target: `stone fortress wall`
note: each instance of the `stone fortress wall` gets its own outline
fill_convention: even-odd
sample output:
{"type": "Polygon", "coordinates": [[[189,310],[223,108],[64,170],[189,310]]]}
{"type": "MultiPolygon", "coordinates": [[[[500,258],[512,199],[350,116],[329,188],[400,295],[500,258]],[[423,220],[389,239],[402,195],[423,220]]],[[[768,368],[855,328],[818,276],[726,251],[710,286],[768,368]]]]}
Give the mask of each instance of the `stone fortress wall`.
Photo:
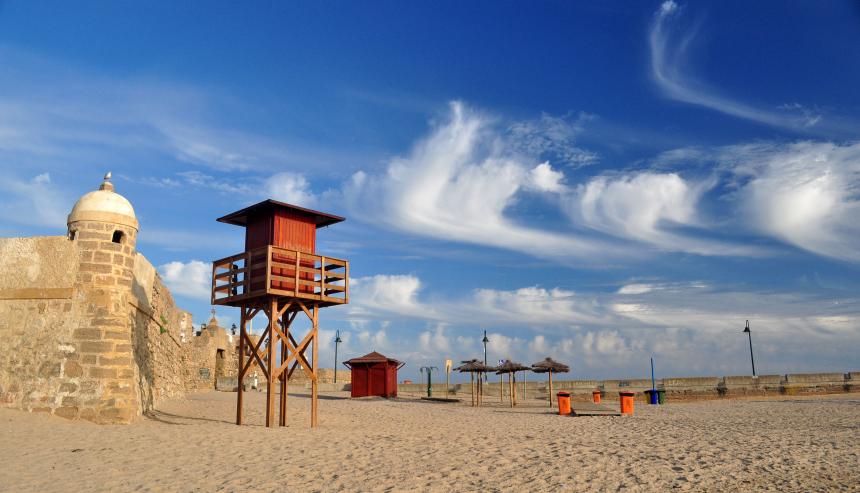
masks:
{"type": "Polygon", "coordinates": [[[191,314],[176,307],[174,300],[149,261],[135,249],[138,227],[131,205],[114,191],[107,177],[101,188],[82,197],[70,214],[68,236],[21,238],[0,238],[0,342],[0,405],[103,423],[129,423],[165,398],[183,395],[187,391],[214,388],[217,378],[237,374],[237,352],[233,338],[213,319],[200,336],[192,336],[191,314]]]}

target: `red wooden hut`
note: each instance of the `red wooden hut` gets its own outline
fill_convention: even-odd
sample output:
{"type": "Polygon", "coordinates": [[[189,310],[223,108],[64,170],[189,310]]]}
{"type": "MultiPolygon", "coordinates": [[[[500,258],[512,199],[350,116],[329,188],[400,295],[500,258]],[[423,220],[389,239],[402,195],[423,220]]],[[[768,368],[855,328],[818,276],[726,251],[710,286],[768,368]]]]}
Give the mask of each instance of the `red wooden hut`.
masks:
{"type": "Polygon", "coordinates": [[[397,371],[405,364],[374,351],[361,357],[356,358],[343,362],[351,371],[351,397],[379,396],[388,398],[397,396],[397,371]]]}

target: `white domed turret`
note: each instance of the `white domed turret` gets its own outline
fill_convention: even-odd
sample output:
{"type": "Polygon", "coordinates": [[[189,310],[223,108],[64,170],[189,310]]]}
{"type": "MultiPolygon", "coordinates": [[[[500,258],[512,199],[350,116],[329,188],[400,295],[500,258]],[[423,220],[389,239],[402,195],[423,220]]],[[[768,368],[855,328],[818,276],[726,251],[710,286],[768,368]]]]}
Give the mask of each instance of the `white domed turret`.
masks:
{"type": "Polygon", "coordinates": [[[67,223],[69,227],[70,235],[73,231],[72,224],[84,221],[91,222],[109,223],[134,229],[137,233],[139,226],[133,207],[127,199],[114,192],[114,186],[110,181],[111,173],[107,173],[102,184],[97,191],[93,191],[84,195],[77,201],[68,217],[67,223]]]}

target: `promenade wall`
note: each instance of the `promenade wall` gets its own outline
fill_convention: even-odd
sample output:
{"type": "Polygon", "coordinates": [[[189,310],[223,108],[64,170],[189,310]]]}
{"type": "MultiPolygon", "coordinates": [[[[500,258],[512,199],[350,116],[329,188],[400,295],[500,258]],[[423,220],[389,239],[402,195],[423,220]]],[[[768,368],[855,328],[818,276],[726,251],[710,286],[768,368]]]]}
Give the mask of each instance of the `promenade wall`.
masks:
{"type": "MultiPolygon", "coordinates": [[[[764,395],[791,395],[860,392],[860,372],[841,373],[814,373],[778,375],[742,376],[673,377],[655,380],[657,390],[665,390],[668,399],[675,400],[764,395]]],[[[652,388],[651,379],[603,380],[553,380],[553,392],[564,391],[570,392],[574,400],[590,400],[595,389],[601,391],[604,398],[616,400],[620,391],[633,391],[641,401],[645,399],[644,391],[652,388]]],[[[546,377],[530,374],[526,381],[517,381],[517,398],[522,399],[547,399],[549,391],[546,377]]],[[[433,397],[452,397],[469,399],[472,393],[469,383],[451,384],[447,393],[444,382],[431,385],[433,397]]],[[[500,390],[497,376],[492,374],[483,387],[484,396],[509,397],[509,386],[506,378],[500,390]]],[[[419,383],[398,384],[398,394],[404,396],[427,396],[427,385],[419,383]]]]}

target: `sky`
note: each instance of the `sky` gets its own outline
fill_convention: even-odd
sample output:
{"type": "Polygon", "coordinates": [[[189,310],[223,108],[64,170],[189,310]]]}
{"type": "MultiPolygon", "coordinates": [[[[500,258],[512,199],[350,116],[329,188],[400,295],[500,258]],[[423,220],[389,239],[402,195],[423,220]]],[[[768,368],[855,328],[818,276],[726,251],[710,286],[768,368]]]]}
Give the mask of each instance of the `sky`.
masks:
{"type": "MultiPolygon", "coordinates": [[[[178,303],[199,323],[208,321],[211,261],[243,250],[243,230],[214,220],[267,197],[344,216],[348,220],[317,232],[317,253],[350,260],[351,304],[321,311],[321,366],[332,367],[334,331],[341,330],[340,360],[375,350],[406,362],[400,377],[418,379],[421,366],[443,367],[445,359],[483,358],[482,332],[489,334],[488,359],[535,363],[548,355],[573,367],[568,379],[646,378],[653,356],[658,376],[749,375],[749,341],[741,329],[750,320],[758,374],[860,370],[860,90],[860,8],[856,2],[447,2],[146,2],[0,2],[0,236],[62,235],[75,199],[98,186],[104,173],[111,170],[116,190],[131,201],[141,224],[137,247],[156,267],[178,303]]],[[[222,326],[238,322],[238,309],[217,307],[222,326]]]]}

